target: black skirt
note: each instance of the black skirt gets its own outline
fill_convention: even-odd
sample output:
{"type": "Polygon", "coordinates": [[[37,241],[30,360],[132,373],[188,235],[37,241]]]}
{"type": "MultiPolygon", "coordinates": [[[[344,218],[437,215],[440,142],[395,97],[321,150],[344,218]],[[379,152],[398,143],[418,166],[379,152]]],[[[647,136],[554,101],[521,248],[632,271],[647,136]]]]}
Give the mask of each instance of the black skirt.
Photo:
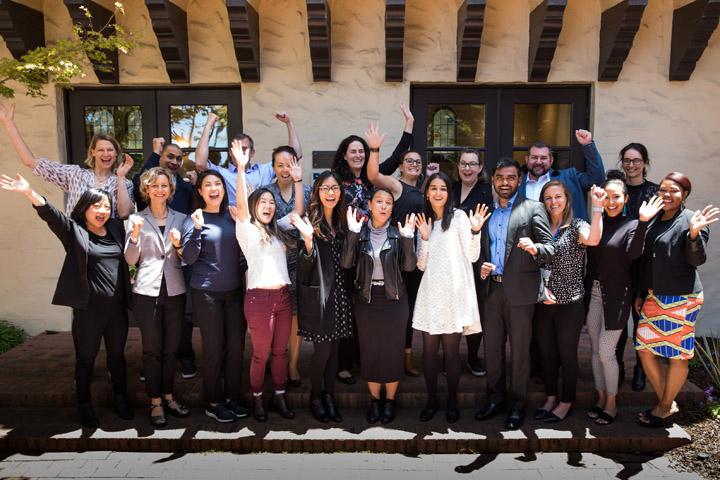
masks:
{"type": "Polygon", "coordinates": [[[406,325],[409,313],[407,296],[403,293],[398,300],[390,300],[386,298],[384,286],[372,286],[370,303],[358,301],[355,305],[355,312],[360,351],[361,376],[368,382],[387,383],[398,381],[404,376],[404,354],[406,325]]]}

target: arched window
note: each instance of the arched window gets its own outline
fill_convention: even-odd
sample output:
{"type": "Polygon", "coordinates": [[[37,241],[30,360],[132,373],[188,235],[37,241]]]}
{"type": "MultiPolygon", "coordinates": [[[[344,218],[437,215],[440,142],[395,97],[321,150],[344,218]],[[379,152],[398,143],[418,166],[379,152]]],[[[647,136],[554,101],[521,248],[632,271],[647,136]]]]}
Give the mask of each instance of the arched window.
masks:
{"type": "Polygon", "coordinates": [[[93,136],[97,134],[109,134],[115,136],[115,123],[113,114],[107,107],[85,107],[85,118],[86,138],[88,143],[93,136]]]}
{"type": "Polygon", "coordinates": [[[456,142],[456,131],[457,127],[456,118],[456,113],[451,108],[443,106],[437,109],[433,115],[432,124],[432,146],[455,146],[456,142]]]}

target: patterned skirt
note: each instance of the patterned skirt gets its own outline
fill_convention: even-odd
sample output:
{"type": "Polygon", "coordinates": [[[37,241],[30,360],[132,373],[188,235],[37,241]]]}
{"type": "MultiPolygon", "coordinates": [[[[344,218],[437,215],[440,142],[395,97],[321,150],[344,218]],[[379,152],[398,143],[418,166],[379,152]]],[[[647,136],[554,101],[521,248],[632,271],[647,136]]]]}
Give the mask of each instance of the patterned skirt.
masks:
{"type": "Polygon", "coordinates": [[[667,358],[688,360],[694,357],[695,329],[695,322],[704,300],[702,292],[693,294],[676,296],[648,294],[643,305],[635,339],[635,350],[648,350],[656,355],[667,358]]]}

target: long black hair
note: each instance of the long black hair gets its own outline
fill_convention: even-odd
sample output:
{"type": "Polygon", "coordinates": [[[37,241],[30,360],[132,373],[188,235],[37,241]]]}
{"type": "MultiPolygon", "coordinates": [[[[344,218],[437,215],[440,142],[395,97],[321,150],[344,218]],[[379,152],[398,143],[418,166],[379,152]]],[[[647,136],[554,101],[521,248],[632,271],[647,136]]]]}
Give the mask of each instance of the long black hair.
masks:
{"type": "Polygon", "coordinates": [[[356,135],[350,135],[341,141],[335,153],[331,169],[338,174],[342,181],[347,181],[352,182],[356,179],[348,164],[345,155],[350,144],[356,141],[362,144],[364,151],[365,160],[361,169],[360,179],[367,189],[373,188],[367,177],[367,165],[369,157],[369,146],[364,139],[356,135]]]}
{"type": "Polygon", "coordinates": [[[110,211],[113,211],[112,197],[106,190],[97,188],[88,188],[81,196],[74,207],[70,216],[71,219],[76,223],[80,225],[84,228],[87,228],[85,213],[91,206],[105,198],[107,199],[110,205],[110,211]]]}
{"type": "Polygon", "coordinates": [[[307,215],[316,235],[323,240],[327,240],[326,232],[331,228],[335,233],[335,235],[345,233],[347,229],[347,223],[345,195],[343,194],[341,180],[337,173],[327,170],[319,175],[315,181],[313,186],[307,211],[307,215]],[[323,208],[319,195],[319,189],[328,178],[333,178],[337,183],[340,189],[338,193],[338,202],[335,206],[332,213],[332,225],[327,227],[326,223],[323,208]]]}
{"type": "Polygon", "coordinates": [[[203,179],[209,176],[214,176],[220,179],[223,187],[223,197],[220,206],[219,213],[224,214],[228,209],[229,203],[226,183],[222,176],[217,172],[213,170],[205,170],[199,174],[193,192],[193,209],[203,209],[207,207],[204,200],[200,194],[203,179]]]}
{"type": "Polygon", "coordinates": [[[287,246],[292,246],[295,244],[295,240],[288,234],[279,228],[276,221],[277,215],[277,210],[268,224],[262,223],[256,216],[257,205],[261,196],[265,193],[269,193],[276,203],[276,198],[272,191],[266,188],[258,188],[252,192],[248,198],[248,212],[251,222],[252,223],[262,230],[270,237],[276,237],[287,246]]]}
{"type": "Polygon", "coordinates": [[[425,214],[428,219],[438,220],[435,215],[435,213],[429,201],[429,188],[433,180],[438,179],[442,180],[445,184],[447,189],[447,200],[443,208],[443,214],[441,224],[443,231],[447,231],[450,226],[454,213],[453,203],[452,182],[448,175],[441,171],[430,175],[426,181],[423,194],[425,199],[425,214]]]}

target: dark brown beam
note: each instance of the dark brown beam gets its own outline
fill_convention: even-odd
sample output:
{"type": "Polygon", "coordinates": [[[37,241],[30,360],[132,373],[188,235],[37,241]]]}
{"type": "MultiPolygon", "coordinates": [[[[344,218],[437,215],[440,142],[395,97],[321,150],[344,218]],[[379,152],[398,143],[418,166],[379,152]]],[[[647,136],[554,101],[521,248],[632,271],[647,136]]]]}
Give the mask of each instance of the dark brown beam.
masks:
{"type": "MultiPolygon", "coordinates": [[[[113,12],[90,0],[64,0],[64,3],[67,8],[73,23],[83,26],[85,28],[91,28],[96,31],[100,31],[112,18],[113,12]],[[89,19],[84,11],[79,8],[82,6],[87,8],[91,15],[89,19]]],[[[93,62],[93,68],[100,83],[107,84],[115,84],[119,83],[119,71],[118,54],[117,49],[107,53],[110,63],[110,71],[104,71],[98,68],[97,64],[93,62]]],[[[108,35],[114,33],[114,29],[110,28],[107,31],[108,35]]]]}
{"type": "Polygon", "coordinates": [[[558,38],[562,29],[564,11],[568,0],[545,0],[530,13],[529,38],[528,73],[528,81],[535,82],[543,82],[547,80],[557,45],[558,38]]]}
{"type": "Polygon", "coordinates": [[[482,33],[484,24],[484,13],[486,4],[486,0],[465,0],[459,9],[457,19],[457,82],[471,82],[475,81],[480,49],[482,33]]]}
{"type": "Polygon", "coordinates": [[[385,5],[385,43],[386,51],[385,78],[386,82],[402,82],[403,78],[403,49],[404,35],[405,13],[405,0],[386,0],[385,5]]]}
{"type": "Polygon", "coordinates": [[[598,69],[598,81],[617,81],[622,68],[632,46],[636,34],[639,28],[644,10],[649,0],[625,0],[602,13],[600,40],[600,49],[598,69]]]}
{"type": "Polygon", "coordinates": [[[166,69],[172,83],[189,83],[189,60],[187,18],[186,12],[176,5],[168,0],[144,0],[148,10],[161,53],[166,65],[166,69]]]}
{"type": "Polygon", "coordinates": [[[226,0],[230,29],[239,69],[241,77],[243,82],[260,82],[259,36],[258,14],[254,7],[246,0],[226,0]]]}
{"type": "Polygon", "coordinates": [[[8,0],[0,0],[0,34],[3,38],[8,48],[15,59],[19,59],[30,50],[45,45],[44,30],[44,17],[42,12],[8,0]]]}
{"type": "Polygon", "coordinates": [[[697,0],[681,8],[674,10],[673,15],[673,22],[669,79],[682,81],[689,79],[705,49],[711,36],[716,28],[720,17],[720,0],[697,0]]]}
{"type": "Polygon", "coordinates": [[[313,77],[314,81],[331,81],[331,22],[329,6],[327,0],[306,0],[307,7],[309,40],[313,77]]]}

